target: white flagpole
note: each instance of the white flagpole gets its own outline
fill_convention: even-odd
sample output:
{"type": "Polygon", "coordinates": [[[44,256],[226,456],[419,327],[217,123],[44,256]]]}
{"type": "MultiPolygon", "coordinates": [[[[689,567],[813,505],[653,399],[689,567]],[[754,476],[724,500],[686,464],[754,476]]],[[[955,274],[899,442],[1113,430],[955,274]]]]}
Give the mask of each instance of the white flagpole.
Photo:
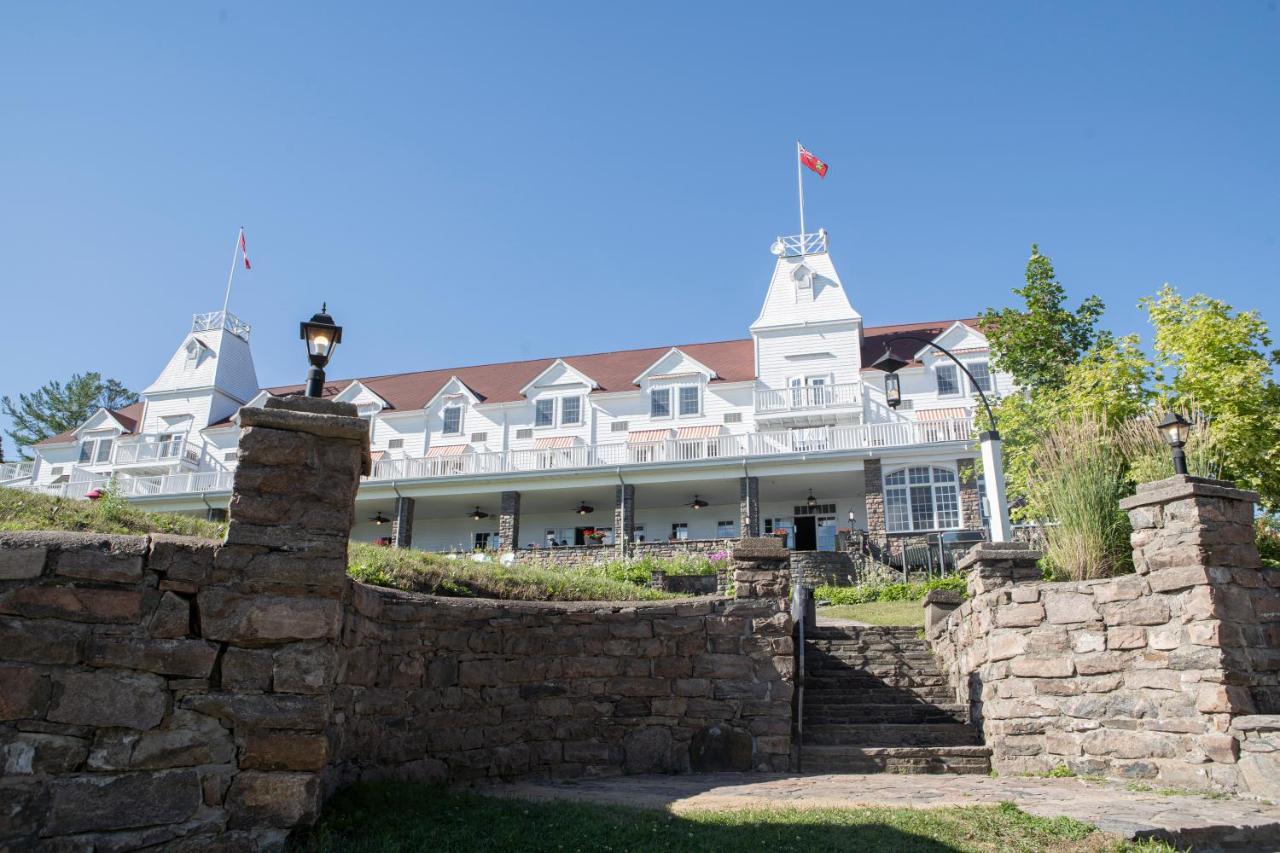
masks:
{"type": "Polygon", "coordinates": [[[802,145],[798,139],[796,152],[797,156],[797,175],[799,202],[801,245],[803,246],[805,230],[804,207],[803,184],[803,179],[801,157],[802,145]]]}
{"type": "Polygon", "coordinates": [[[222,310],[224,327],[226,322],[226,316],[234,275],[236,268],[244,229],[241,226],[238,231],[233,252],[233,257],[229,274],[222,310]]]}

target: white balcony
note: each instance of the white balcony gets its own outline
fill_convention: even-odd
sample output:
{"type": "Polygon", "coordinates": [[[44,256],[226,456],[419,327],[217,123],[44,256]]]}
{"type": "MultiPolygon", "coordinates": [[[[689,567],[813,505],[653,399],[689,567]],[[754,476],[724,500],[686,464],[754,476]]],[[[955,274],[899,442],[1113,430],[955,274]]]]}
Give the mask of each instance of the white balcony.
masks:
{"type": "Polygon", "coordinates": [[[151,468],[164,469],[195,466],[199,464],[201,452],[198,448],[188,447],[183,436],[144,435],[137,441],[121,442],[116,444],[112,458],[113,465],[118,468],[151,468]]]}
{"type": "Polygon", "coordinates": [[[838,384],[804,385],[778,389],[759,389],[754,392],[755,413],[766,415],[797,412],[808,412],[839,408],[858,408],[860,404],[860,383],[844,383],[838,384]]]}
{"type": "Polygon", "coordinates": [[[34,462],[11,462],[7,463],[0,463],[0,483],[18,480],[29,480],[33,474],[34,466],[34,462]]]}
{"type": "Polygon", "coordinates": [[[98,476],[64,482],[13,484],[13,488],[59,497],[79,499],[86,498],[91,491],[112,489],[115,493],[125,497],[141,497],[231,491],[234,471],[212,471],[136,477],[121,474],[115,478],[98,476]]]}
{"type": "Polygon", "coordinates": [[[585,445],[557,449],[525,450],[383,460],[376,462],[368,479],[374,481],[427,479],[544,471],[563,471],[622,466],[703,461],[723,458],[762,457],[842,451],[901,448],[950,442],[971,442],[975,437],[970,418],[921,422],[914,421],[783,430],[692,439],[674,439],[656,442],[585,445]]]}

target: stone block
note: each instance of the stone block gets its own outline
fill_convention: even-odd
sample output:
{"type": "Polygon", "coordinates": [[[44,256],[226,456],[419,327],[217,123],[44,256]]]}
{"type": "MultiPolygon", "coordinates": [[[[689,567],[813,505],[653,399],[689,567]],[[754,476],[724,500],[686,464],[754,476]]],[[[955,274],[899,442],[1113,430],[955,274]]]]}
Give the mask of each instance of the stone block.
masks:
{"type": "Polygon", "coordinates": [[[1218,733],[1201,735],[1197,740],[1198,747],[1215,763],[1233,764],[1237,761],[1239,754],[1239,745],[1235,738],[1228,734],[1218,733]]]}
{"type": "Polygon", "coordinates": [[[1116,652],[1100,652],[1096,653],[1078,655],[1075,659],[1076,671],[1083,676],[1111,673],[1120,671],[1126,667],[1126,657],[1116,652]]]}
{"type": "Polygon", "coordinates": [[[148,632],[153,638],[174,639],[186,637],[190,632],[191,619],[190,604],[186,599],[168,590],[163,594],[148,623],[148,632]]]}
{"type": "Polygon", "coordinates": [[[23,580],[39,577],[43,572],[46,560],[47,549],[42,547],[20,548],[6,548],[0,542],[0,581],[7,580],[23,580]]]}
{"type": "Polygon", "coordinates": [[[138,590],[120,590],[46,586],[17,587],[0,594],[0,613],[35,618],[48,618],[79,622],[110,624],[135,624],[140,622],[142,614],[142,592],[138,590]]]}
{"type": "Polygon", "coordinates": [[[1125,575],[1092,587],[1095,600],[1099,604],[1136,599],[1147,593],[1146,580],[1140,575],[1125,575]]]}
{"type": "Polygon", "coordinates": [[[1171,736],[1163,733],[1131,731],[1107,728],[1103,728],[1085,733],[1080,741],[1085,754],[1093,756],[1108,756],[1125,759],[1160,758],[1172,758],[1178,755],[1177,741],[1171,736]]]}
{"type": "Polygon", "coordinates": [[[1008,632],[992,635],[988,642],[988,658],[993,661],[1009,659],[1023,654],[1027,646],[1027,639],[1024,634],[1008,632]]]}
{"type": "Polygon", "coordinates": [[[287,829],[312,824],[318,815],[320,800],[319,776],[310,773],[245,771],[236,776],[226,796],[228,827],[233,829],[271,827],[287,829]]]}
{"type": "Polygon", "coordinates": [[[624,769],[627,773],[673,772],[679,769],[673,754],[674,744],[670,728],[658,726],[646,726],[631,731],[623,740],[624,769]]]}
{"type": "Polygon", "coordinates": [[[1170,619],[1169,607],[1163,601],[1147,598],[1140,598],[1132,601],[1112,602],[1101,606],[1103,617],[1107,625],[1132,625],[1145,626],[1166,624],[1170,619]]]}
{"type": "Polygon", "coordinates": [[[696,772],[747,771],[753,767],[753,744],[751,735],[745,730],[722,724],[714,724],[695,731],[690,746],[690,768],[696,772]]]}
{"type": "Polygon", "coordinates": [[[1216,684],[1202,686],[1197,693],[1196,702],[1196,709],[1203,713],[1253,714],[1254,710],[1252,699],[1247,689],[1241,686],[1216,684]]]}
{"type": "Polygon", "coordinates": [[[252,729],[290,729],[316,731],[323,728],[328,717],[329,702],[319,697],[288,694],[246,695],[223,693],[189,695],[180,700],[180,707],[200,712],[237,725],[252,729]]]}
{"type": "Polygon", "coordinates": [[[1210,580],[1208,569],[1201,565],[1188,565],[1151,571],[1146,577],[1152,591],[1158,593],[1172,592],[1199,585],[1209,584],[1210,580]]]}
{"type": "MultiPolygon", "coordinates": [[[[333,645],[324,643],[295,643],[274,651],[273,666],[273,690],[282,693],[306,693],[313,694],[325,692],[333,682],[335,676],[337,655],[333,645]]],[[[417,661],[419,668],[422,662],[417,661]]]]}
{"type": "Polygon", "coordinates": [[[1146,647],[1147,642],[1146,630],[1138,626],[1117,626],[1107,628],[1107,648],[1114,650],[1126,650],[1146,647]]]}
{"type": "Polygon", "coordinates": [[[7,735],[0,735],[0,765],[5,775],[60,774],[72,773],[82,765],[88,754],[89,742],[82,738],[63,735],[28,732],[13,732],[7,735]]]}
{"type": "Polygon", "coordinates": [[[326,765],[329,754],[329,740],[323,734],[283,731],[252,732],[244,739],[239,765],[243,769],[271,771],[321,771],[326,765]]]}
{"type": "Polygon", "coordinates": [[[100,582],[135,583],[141,580],[143,575],[143,555],[147,540],[142,539],[123,552],[94,548],[58,551],[54,559],[55,575],[100,582]]]}
{"type": "Polygon", "coordinates": [[[997,627],[1028,627],[1037,626],[1045,620],[1045,607],[1039,603],[1026,603],[1028,604],[1006,605],[998,607],[995,611],[995,623],[997,627]]]}
{"type": "Polygon", "coordinates": [[[203,801],[200,776],[194,770],[174,770],[165,772],[150,772],[57,779],[50,783],[49,810],[46,825],[66,834],[118,830],[146,826],[180,823],[192,817],[203,801]]]}
{"type": "Polygon", "coordinates": [[[269,650],[230,647],[224,652],[221,665],[221,688],[231,691],[265,691],[270,689],[273,667],[273,653],[269,650]]]}
{"type": "Polygon", "coordinates": [[[1104,651],[1106,647],[1106,635],[1100,631],[1074,631],[1070,637],[1072,649],[1078,654],[1104,651]]]}
{"type": "Polygon", "coordinates": [[[34,667],[8,664],[0,664],[0,721],[43,718],[49,703],[50,691],[49,681],[34,667]]]}
{"type": "Polygon", "coordinates": [[[1024,656],[1014,658],[1010,664],[1010,671],[1017,676],[1045,678],[1063,678],[1071,676],[1075,670],[1075,665],[1070,655],[1045,658],[1039,658],[1024,656]]]}
{"type": "Polygon", "coordinates": [[[1094,606],[1094,596],[1071,591],[1053,591],[1046,589],[1041,596],[1047,620],[1054,624],[1067,624],[1091,622],[1099,618],[1094,606]]]}
{"type": "Polygon", "coordinates": [[[202,636],[208,639],[250,646],[290,640],[307,640],[337,637],[341,614],[339,600],[310,596],[291,596],[242,593],[224,587],[203,590],[197,595],[202,636]]]}
{"type": "Polygon", "coordinates": [[[83,648],[88,632],[88,626],[49,620],[30,620],[11,618],[0,618],[0,659],[47,664],[74,664],[82,660],[83,648]]]}
{"type": "Polygon", "coordinates": [[[164,679],[156,675],[118,670],[101,669],[87,672],[61,672],[56,675],[59,695],[49,708],[48,717],[50,721],[79,725],[108,727],[121,727],[142,730],[152,729],[161,722],[166,710],[168,696],[164,679]]]}
{"type": "Polygon", "coordinates": [[[113,666],[167,675],[184,676],[190,678],[207,678],[212,671],[218,650],[215,644],[197,639],[138,639],[126,637],[95,636],[89,640],[86,652],[86,661],[89,665],[102,667],[113,666]]]}

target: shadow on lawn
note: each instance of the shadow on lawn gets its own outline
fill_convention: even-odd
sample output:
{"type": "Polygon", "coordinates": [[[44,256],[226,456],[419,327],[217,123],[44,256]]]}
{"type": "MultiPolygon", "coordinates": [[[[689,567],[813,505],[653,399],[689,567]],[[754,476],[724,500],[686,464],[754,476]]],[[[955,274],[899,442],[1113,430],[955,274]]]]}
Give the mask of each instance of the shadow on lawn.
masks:
{"type": "Polygon", "coordinates": [[[836,851],[901,851],[925,853],[963,849],[1042,849],[1088,836],[1093,828],[1072,822],[1048,824],[1006,805],[948,810],[823,809],[740,812],[701,812],[676,816],[665,811],[569,802],[533,802],[488,797],[431,786],[402,783],[377,783],[353,786],[339,793],[328,805],[318,827],[296,833],[288,848],[295,853],[338,851],[537,851],[776,851],[782,849],[836,851]],[[1014,843],[1001,845],[1001,836],[1014,843]]]}

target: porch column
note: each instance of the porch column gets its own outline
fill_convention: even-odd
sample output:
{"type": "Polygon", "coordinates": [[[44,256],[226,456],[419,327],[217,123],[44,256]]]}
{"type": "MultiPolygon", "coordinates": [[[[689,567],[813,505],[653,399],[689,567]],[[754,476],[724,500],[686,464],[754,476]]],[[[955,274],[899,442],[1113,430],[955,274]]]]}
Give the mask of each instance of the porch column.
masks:
{"type": "Polygon", "coordinates": [[[519,523],[521,494],[516,491],[504,491],[501,496],[501,507],[498,525],[499,547],[499,552],[513,552],[519,549],[519,523]]]}
{"type": "Polygon", "coordinates": [[[411,547],[413,525],[415,506],[415,500],[411,498],[397,497],[394,508],[391,532],[391,543],[393,548],[407,548],[411,547]]]}
{"type": "Polygon", "coordinates": [[[614,529],[615,549],[620,557],[626,556],[630,551],[635,529],[635,486],[630,484],[620,484],[616,489],[614,520],[614,529]]]}
{"type": "Polygon", "coordinates": [[[882,465],[880,459],[870,459],[865,461],[863,471],[867,530],[871,542],[882,542],[886,535],[885,510],[884,503],[882,465]]]}
{"type": "Polygon", "coordinates": [[[760,536],[759,491],[758,477],[750,476],[740,477],[740,519],[739,534],[740,538],[754,538],[760,536]]]}
{"type": "Polygon", "coordinates": [[[977,530],[983,528],[981,513],[981,499],[977,486],[977,480],[976,461],[971,458],[957,460],[957,469],[959,473],[959,499],[961,515],[962,527],[969,530],[977,530]]]}

